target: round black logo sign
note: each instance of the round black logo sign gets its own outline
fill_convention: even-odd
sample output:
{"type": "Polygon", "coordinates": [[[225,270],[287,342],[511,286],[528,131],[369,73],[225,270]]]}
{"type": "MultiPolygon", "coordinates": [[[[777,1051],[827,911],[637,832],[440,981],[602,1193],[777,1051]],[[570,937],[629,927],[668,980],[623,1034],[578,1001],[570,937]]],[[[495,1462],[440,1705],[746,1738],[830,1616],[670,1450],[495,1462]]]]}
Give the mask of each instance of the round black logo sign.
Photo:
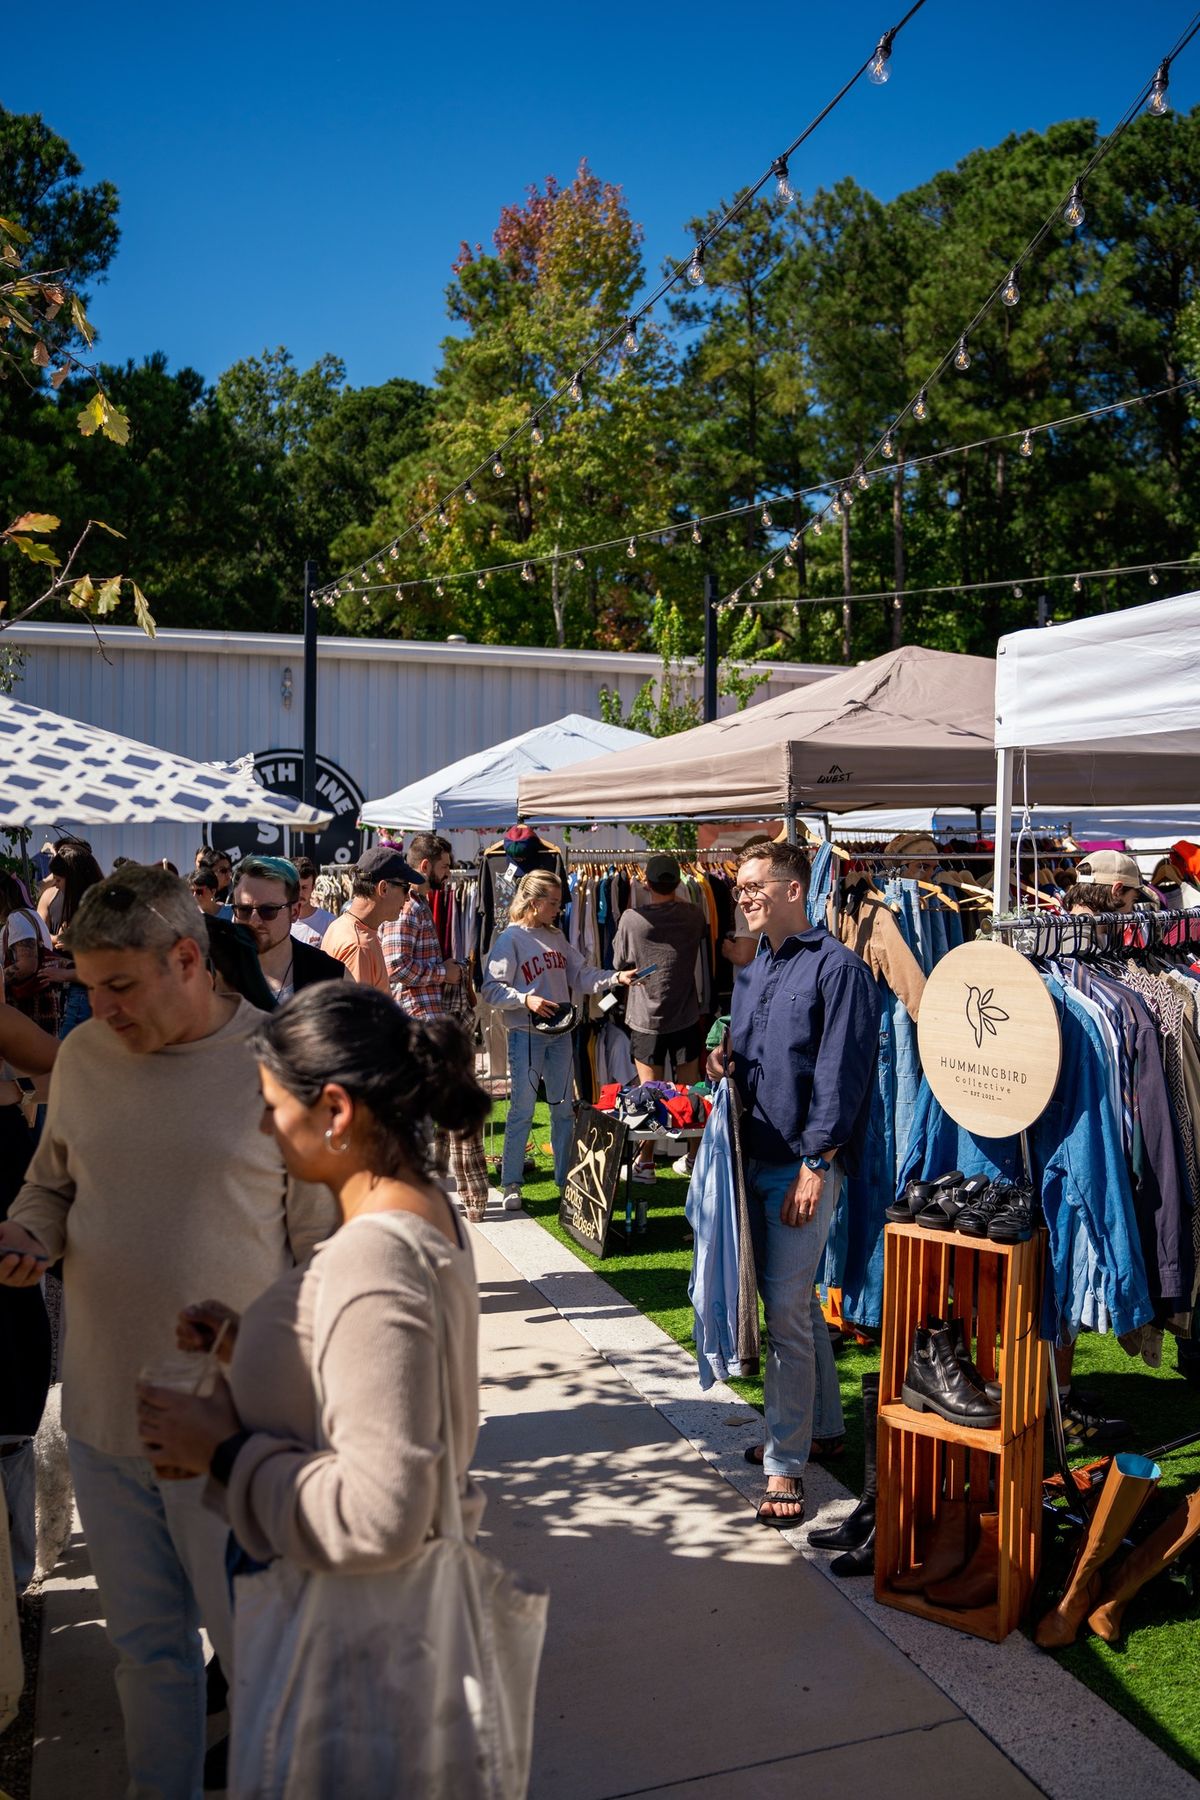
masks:
{"type": "MultiPolygon", "coordinates": [[[[318,802],[334,815],[329,825],[319,833],[298,832],[280,824],[247,822],[212,825],[207,832],[210,845],[227,853],[235,864],[247,855],[308,856],[318,867],[334,864],[350,865],[358,861],[362,848],[362,833],[355,825],[364,802],[360,789],[342,769],[320,755],[316,760],[318,802]]],[[[303,757],[298,750],[258,752],[253,759],[254,778],[268,791],[302,799],[303,757]]]]}

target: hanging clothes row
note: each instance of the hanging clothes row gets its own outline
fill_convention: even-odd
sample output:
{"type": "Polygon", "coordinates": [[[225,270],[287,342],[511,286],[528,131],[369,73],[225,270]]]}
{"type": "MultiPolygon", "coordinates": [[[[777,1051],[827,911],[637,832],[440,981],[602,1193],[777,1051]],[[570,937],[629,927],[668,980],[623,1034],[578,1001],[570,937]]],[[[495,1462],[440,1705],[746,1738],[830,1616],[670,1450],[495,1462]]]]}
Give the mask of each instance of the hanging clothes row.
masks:
{"type": "MultiPolygon", "coordinates": [[[[1184,1330],[1195,1299],[1200,1247],[1197,1129],[1200,1106],[1200,912],[1076,917],[1037,916],[1001,922],[996,929],[1037,966],[1057,1009],[1062,1037],[1062,1067],[1053,1099],[1028,1136],[1049,1234],[1050,1268],[1045,1290],[1044,1331],[1059,1342],[1070,1343],[1082,1326],[1115,1331],[1128,1351],[1157,1363],[1164,1324],[1184,1330]]],[[[1013,1141],[980,1139],[952,1124],[922,1084],[898,1181],[955,1168],[1013,1179],[1018,1172],[1019,1148],[1013,1141]]]]}

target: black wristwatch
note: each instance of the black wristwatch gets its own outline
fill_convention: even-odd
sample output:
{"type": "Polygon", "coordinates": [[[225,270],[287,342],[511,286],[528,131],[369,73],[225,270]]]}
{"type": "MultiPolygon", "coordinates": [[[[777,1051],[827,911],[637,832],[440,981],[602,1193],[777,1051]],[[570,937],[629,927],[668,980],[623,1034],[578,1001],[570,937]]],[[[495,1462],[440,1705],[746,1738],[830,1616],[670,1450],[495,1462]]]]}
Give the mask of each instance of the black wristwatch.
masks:
{"type": "Polygon", "coordinates": [[[210,1460],[209,1473],[214,1480],[222,1486],[228,1486],[235,1461],[242,1448],[253,1434],[248,1429],[242,1428],[221,1442],[214,1451],[210,1460]]]}

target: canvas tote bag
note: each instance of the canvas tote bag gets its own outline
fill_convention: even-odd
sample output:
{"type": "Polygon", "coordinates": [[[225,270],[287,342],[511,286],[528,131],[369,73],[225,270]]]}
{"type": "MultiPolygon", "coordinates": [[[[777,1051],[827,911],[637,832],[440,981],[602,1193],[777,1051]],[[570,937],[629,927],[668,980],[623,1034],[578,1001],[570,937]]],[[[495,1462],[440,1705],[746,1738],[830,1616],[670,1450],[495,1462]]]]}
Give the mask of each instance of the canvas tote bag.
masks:
{"type": "MultiPolygon", "coordinates": [[[[262,1572],[235,1581],[235,1677],[229,1785],[230,1800],[328,1800],[339,1793],[360,1800],[524,1800],[530,1772],[535,1692],[549,1606],[545,1590],[509,1572],[466,1539],[451,1449],[453,1413],[445,1325],[436,1274],[416,1233],[400,1214],[373,1214],[352,1227],[386,1229],[404,1238],[425,1277],[437,1335],[443,1449],[434,1535],[398,1568],[360,1574],[307,1573],[281,1559],[262,1572]]],[[[314,1317],[314,1351],[324,1341],[319,1288],[314,1317]]]]}

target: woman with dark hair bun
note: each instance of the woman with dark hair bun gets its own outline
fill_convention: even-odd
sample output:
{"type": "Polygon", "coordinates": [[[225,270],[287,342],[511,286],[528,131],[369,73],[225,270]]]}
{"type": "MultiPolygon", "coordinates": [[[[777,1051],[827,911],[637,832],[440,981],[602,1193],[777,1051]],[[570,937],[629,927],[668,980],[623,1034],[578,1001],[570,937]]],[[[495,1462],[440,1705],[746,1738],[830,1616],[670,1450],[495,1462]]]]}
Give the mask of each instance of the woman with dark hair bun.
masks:
{"type": "MultiPolygon", "coordinates": [[[[207,1399],[140,1385],[139,1420],[148,1456],[180,1472],[209,1473],[212,1494],[222,1499],[244,1561],[235,1581],[236,1702],[232,1714],[229,1793],[238,1800],[265,1793],[324,1795],[338,1792],[350,1738],[367,1738],[386,1775],[373,1792],[422,1793],[421,1739],[427,1724],[396,1706],[397,1667],[423,1652],[398,1616],[384,1645],[368,1636],[333,1650],[313,1578],[382,1576],[419,1554],[436,1526],[443,1458],[458,1490],[468,1538],[476,1533],[483,1502],[468,1476],[478,1428],[478,1294],[466,1228],[428,1169],[433,1127],[474,1131],[491,1105],[474,1078],[472,1047],[453,1019],[411,1020],[380,990],[348,982],[314,984],[265,1019],[256,1040],[264,1105],[263,1130],[274,1134],[290,1174],[333,1190],[344,1222],[307,1265],[284,1276],[239,1318],[216,1300],[190,1307],[180,1316],[179,1347],[208,1350],[223,1329],[220,1353],[229,1375],[207,1399]],[[448,1379],[448,1416],[442,1416],[442,1344],[448,1379]]],[[[476,1794],[470,1780],[455,1793],[476,1794]]]]}

